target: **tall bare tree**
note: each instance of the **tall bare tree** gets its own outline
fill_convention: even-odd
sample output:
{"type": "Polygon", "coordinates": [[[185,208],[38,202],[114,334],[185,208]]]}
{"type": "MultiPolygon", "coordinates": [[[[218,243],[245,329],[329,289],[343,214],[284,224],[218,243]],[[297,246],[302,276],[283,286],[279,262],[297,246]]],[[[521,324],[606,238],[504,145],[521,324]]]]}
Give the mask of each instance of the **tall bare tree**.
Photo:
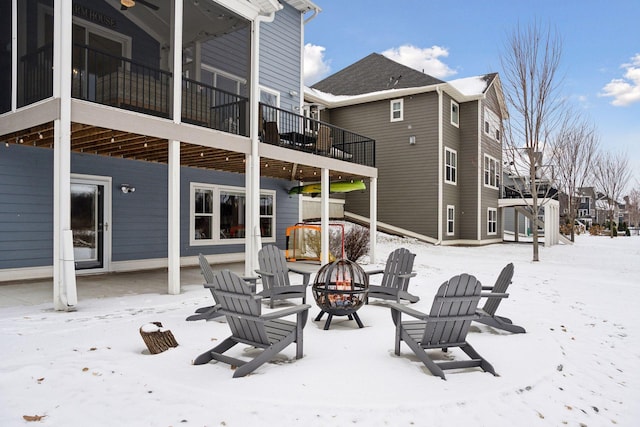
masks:
{"type": "Polygon", "coordinates": [[[519,193],[526,204],[533,221],[533,261],[539,261],[539,241],[537,217],[551,187],[553,176],[549,176],[542,159],[548,143],[561,118],[563,99],[559,90],[560,82],[559,69],[562,53],[562,43],[556,30],[534,23],[524,27],[518,26],[508,38],[505,51],[501,56],[505,94],[510,113],[509,118],[505,123],[505,150],[504,157],[512,168],[511,173],[517,175],[511,180],[515,191],[519,193]]]}
{"type": "Polygon", "coordinates": [[[610,236],[614,238],[613,229],[615,208],[617,207],[618,200],[622,195],[625,188],[629,183],[631,175],[631,171],[626,153],[620,152],[603,151],[597,156],[594,171],[594,177],[599,189],[605,196],[608,203],[608,213],[610,228],[610,236]]]}
{"type": "Polygon", "coordinates": [[[640,224],[640,184],[636,183],[636,188],[632,189],[629,194],[625,199],[627,204],[627,208],[629,213],[629,224],[639,228],[640,224]]]}
{"type": "Polygon", "coordinates": [[[576,111],[566,115],[559,131],[553,139],[553,155],[557,188],[565,193],[568,199],[568,211],[567,218],[571,227],[571,241],[575,241],[574,224],[578,212],[578,190],[583,187],[591,177],[592,169],[599,145],[599,137],[595,126],[576,111]]]}

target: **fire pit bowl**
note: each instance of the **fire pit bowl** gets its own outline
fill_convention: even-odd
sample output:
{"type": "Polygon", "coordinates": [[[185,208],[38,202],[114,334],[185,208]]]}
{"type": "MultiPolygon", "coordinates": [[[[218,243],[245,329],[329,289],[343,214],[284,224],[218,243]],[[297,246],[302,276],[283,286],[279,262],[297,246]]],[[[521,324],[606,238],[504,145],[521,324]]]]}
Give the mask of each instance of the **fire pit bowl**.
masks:
{"type": "Polygon", "coordinates": [[[317,274],[312,287],[314,298],[321,311],[314,321],[320,321],[325,312],[329,315],[324,327],[326,331],[329,327],[333,316],[347,316],[351,320],[355,320],[360,328],[364,327],[356,312],[365,302],[369,287],[368,276],[362,268],[356,263],[346,259],[339,259],[321,267],[317,274]]]}

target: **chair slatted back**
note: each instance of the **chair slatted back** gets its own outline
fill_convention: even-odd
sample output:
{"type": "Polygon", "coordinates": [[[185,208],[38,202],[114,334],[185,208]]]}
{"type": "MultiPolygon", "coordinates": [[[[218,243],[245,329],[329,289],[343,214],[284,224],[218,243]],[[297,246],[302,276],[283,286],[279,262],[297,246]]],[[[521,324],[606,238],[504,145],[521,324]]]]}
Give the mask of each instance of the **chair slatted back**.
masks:
{"type": "Polygon", "coordinates": [[[413,269],[414,260],[416,255],[405,248],[398,248],[389,254],[384,271],[380,286],[392,288],[400,288],[406,291],[406,287],[408,286],[408,279],[403,281],[398,275],[410,274],[413,269]]]}
{"type": "Polygon", "coordinates": [[[231,330],[233,338],[241,342],[261,344],[269,346],[269,342],[264,324],[264,320],[260,318],[261,312],[261,297],[255,295],[251,290],[250,286],[240,277],[234,273],[228,270],[224,270],[215,274],[213,281],[213,291],[216,298],[221,307],[221,311],[225,316],[231,330]]]}
{"type": "Polygon", "coordinates": [[[317,150],[322,153],[329,153],[332,147],[331,130],[327,125],[321,125],[318,131],[316,146],[317,150]]]}
{"type": "Polygon", "coordinates": [[[214,272],[211,267],[206,258],[203,254],[200,253],[198,257],[199,257],[199,263],[201,271],[201,273],[204,277],[205,281],[205,283],[209,284],[213,283],[214,272]]]}
{"type": "MultiPolygon", "coordinates": [[[[512,282],[512,280],[514,273],[514,268],[513,263],[508,263],[503,269],[499,275],[493,287],[492,292],[497,293],[506,293],[507,289],[512,282]]],[[[503,298],[494,298],[488,297],[482,309],[491,316],[494,316],[502,299],[503,298]]]]}
{"type": "Polygon", "coordinates": [[[283,286],[290,286],[289,271],[284,253],[275,245],[265,245],[258,254],[259,269],[273,274],[273,277],[263,275],[262,280],[263,286],[267,289],[283,286]]]}
{"type": "Polygon", "coordinates": [[[272,121],[265,122],[265,129],[264,142],[271,144],[278,145],[280,141],[280,137],[277,123],[272,121]]]}
{"type": "Polygon", "coordinates": [[[475,315],[481,292],[481,283],[473,276],[466,274],[453,277],[441,285],[434,299],[421,343],[422,347],[437,347],[464,342],[471,323],[475,315]]]}

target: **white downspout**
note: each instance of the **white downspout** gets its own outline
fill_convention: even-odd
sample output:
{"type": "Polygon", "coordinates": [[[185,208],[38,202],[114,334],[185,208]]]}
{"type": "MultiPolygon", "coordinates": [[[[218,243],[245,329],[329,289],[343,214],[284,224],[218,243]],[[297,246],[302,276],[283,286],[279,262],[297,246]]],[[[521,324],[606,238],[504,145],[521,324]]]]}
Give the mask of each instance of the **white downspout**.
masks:
{"type": "Polygon", "coordinates": [[[438,214],[437,212],[438,224],[437,240],[434,245],[438,245],[442,243],[443,233],[443,165],[443,125],[442,121],[443,115],[442,111],[443,107],[443,96],[441,87],[437,85],[436,90],[438,97],[438,214]]]}
{"type": "MultiPolygon", "coordinates": [[[[180,140],[168,140],[168,147],[168,228],[168,293],[172,295],[180,294],[180,224],[181,220],[180,213],[180,140]]],[[[175,0],[172,16],[173,26],[172,60],[173,86],[173,120],[176,124],[181,122],[182,84],[182,45],[183,23],[183,1],[175,0]]]]}
{"type": "Polygon", "coordinates": [[[54,137],[53,196],[54,203],[53,218],[53,299],[55,311],[72,310],[77,303],[77,292],[76,287],[71,225],[71,146],[70,142],[71,134],[71,89],[72,37],[72,11],[71,2],[57,1],[54,4],[54,36],[53,98],[60,100],[60,109],[58,118],[54,122],[54,137]]]}
{"type": "Polygon", "coordinates": [[[246,224],[245,243],[245,276],[252,276],[258,267],[257,253],[261,245],[261,236],[259,224],[260,184],[260,165],[258,124],[260,91],[259,86],[260,78],[259,74],[260,36],[260,24],[264,22],[272,22],[275,17],[275,11],[267,15],[260,15],[252,22],[251,53],[251,71],[250,83],[251,87],[250,100],[250,125],[251,151],[246,157],[245,174],[246,207],[245,220],[246,224]]]}

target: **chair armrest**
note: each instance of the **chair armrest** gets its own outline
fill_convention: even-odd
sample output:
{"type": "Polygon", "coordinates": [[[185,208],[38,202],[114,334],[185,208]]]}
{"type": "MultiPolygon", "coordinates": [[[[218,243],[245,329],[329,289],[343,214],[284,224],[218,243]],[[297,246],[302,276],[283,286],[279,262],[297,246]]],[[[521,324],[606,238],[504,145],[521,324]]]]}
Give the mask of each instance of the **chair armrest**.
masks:
{"type": "Polygon", "coordinates": [[[384,271],[383,269],[379,269],[379,270],[366,271],[365,274],[370,275],[372,275],[384,273],[384,271]]]}
{"type": "Polygon", "coordinates": [[[484,298],[508,298],[510,294],[506,293],[481,293],[481,297],[484,298]]]}
{"type": "Polygon", "coordinates": [[[420,320],[426,320],[429,318],[428,314],[419,311],[396,302],[388,302],[384,304],[388,306],[393,310],[398,311],[405,314],[409,315],[420,320]]]}
{"type": "Polygon", "coordinates": [[[272,273],[265,271],[257,269],[255,270],[254,270],[258,275],[263,276],[273,277],[276,276],[272,273]]]}
{"type": "Polygon", "coordinates": [[[311,306],[307,304],[302,304],[296,306],[287,308],[272,312],[261,315],[262,320],[271,320],[280,318],[308,310],[311,306]]]}
{"type": "Polygon", "coordinates": [[[251,283],[255,285],[257,281],[260,277],[258,276],[242,276],[241,278],[245,281],[251,283]]]}
{"type": "Polygon", "coordinates": [[[410,272],[412,273],[403,274],[399,274],[398,277],[404,279],[412,278],[417,276],[417,273],[415,272],[410,272]]]}
{"type": "Polygon", "coordinates": [[[289,271],[294,273],[299,274],[303,276],[303,283],[304,285],[308,285],[310,280],[310,277],[311,273],[300,270],[293,268],[289,267],[289,271]]]}

